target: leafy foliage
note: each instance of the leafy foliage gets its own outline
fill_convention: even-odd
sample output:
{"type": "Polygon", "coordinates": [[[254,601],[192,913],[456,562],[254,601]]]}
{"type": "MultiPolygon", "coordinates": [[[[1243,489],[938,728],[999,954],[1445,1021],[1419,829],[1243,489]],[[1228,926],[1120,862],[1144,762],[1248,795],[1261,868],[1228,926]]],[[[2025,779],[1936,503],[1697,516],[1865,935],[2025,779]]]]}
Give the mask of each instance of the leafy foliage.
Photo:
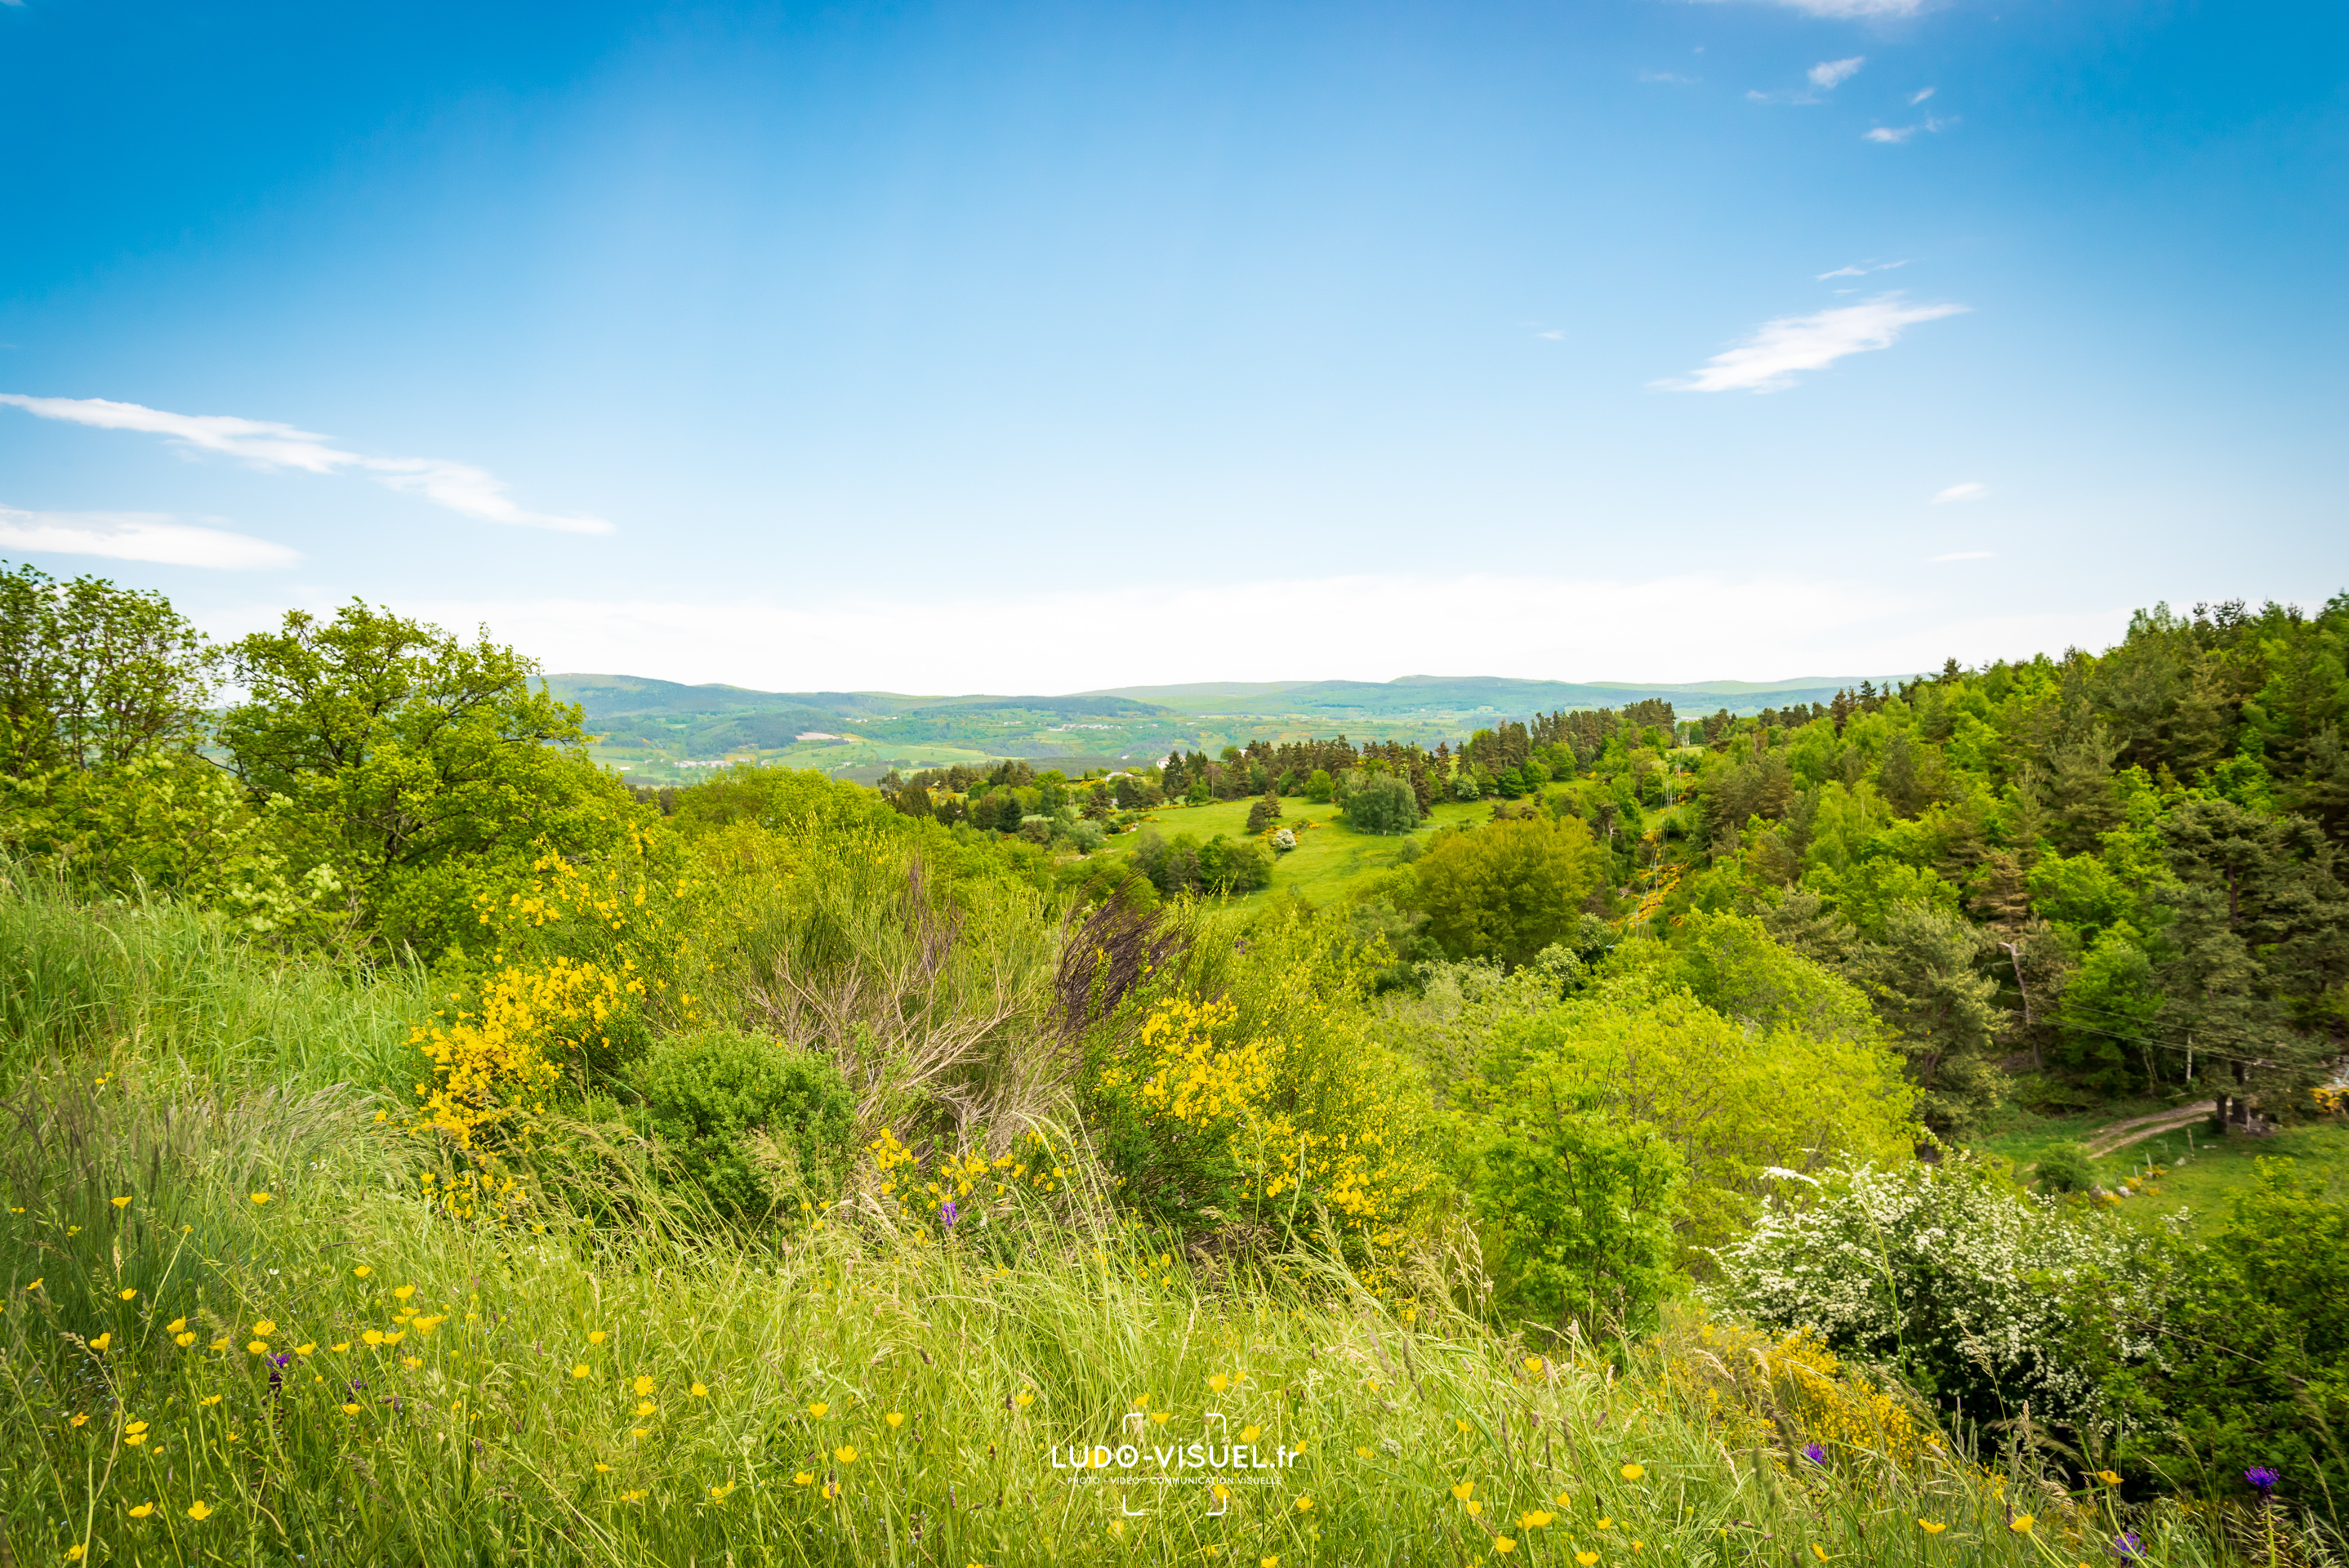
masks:
{"type": "Polygon", "coordinates": [[[643,1125],[661,1140],[684,1180],[699,1188],[720,1214],[757,1220],[774,1212],[826,1208],[845,1177],[854,1131],[853,1099],[836,1066],[826,1057],[791,1049],[776,1041],[728,1030],[705,1030],[657,1041],[637,1068],[636,1078],[644,1102],[643,1125]]]}

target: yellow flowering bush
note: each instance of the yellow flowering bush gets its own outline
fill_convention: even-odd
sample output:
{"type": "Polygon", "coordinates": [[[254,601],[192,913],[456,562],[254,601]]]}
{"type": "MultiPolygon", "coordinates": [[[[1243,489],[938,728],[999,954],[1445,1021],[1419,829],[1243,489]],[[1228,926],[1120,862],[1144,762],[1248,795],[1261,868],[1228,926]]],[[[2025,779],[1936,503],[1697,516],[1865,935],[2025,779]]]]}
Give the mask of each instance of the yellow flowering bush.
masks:
{"type": "Polygon", "coordinates": [[[1736,1323],[1701,1318],[1669,1330],[1660,1346],[1666,1380],[1697,1400],[1733,1447],[1768,1442],[1782,1452],[1782,1465],[1842,1466],[1873,1463],[1911,1472],[1929,1459],[1946,1459],[1944,1440],[1907,1402],[1868,1377],[1847,1367],[1824,1343],[1803,1329],[1777,1335],[1736,1323]]]}
{"type": "Polygon", "coordinates": [[[535,860],[528,887],[475,899],[475,918],[493,940],[488,969],[448,997],[453,1006],[414,1026],[409,1035],[428,1070],[415,1087],[421,1106],[415,1130],[440,1135],[462,1169],[494,1172],[503,1154],[530,1144],[549,1097],[569,1084],[583,1090],[596,1074],[639,1052],[655,1006],[680,1023],[694,1021],[693,997],[675,984],[687,934],[678,913],[690,886],[667,865],[671,850],[654,830],[632,830],[627,846],[607,860],[583,865],[550,851],[535,860]]]}
{"type": "Polygon", "coordinates": [[[1318,929],[1268,922],[1241,947],[1238,963],[1152,975],[1096,1042],[1086,1088],[1092,1122],[1121,1198],[1148,1216],[1188,1226],[1246,1218],[1265,1225],[1311,1227],[1321,1213],[1369,1274],[1406,1242],[1437,1176],[1424,1149],[1424,1100],[1397,1060],[1367,1032],[1361,1009],[1350,1004],[1382,955],[1340,946],[1318,929]]]}

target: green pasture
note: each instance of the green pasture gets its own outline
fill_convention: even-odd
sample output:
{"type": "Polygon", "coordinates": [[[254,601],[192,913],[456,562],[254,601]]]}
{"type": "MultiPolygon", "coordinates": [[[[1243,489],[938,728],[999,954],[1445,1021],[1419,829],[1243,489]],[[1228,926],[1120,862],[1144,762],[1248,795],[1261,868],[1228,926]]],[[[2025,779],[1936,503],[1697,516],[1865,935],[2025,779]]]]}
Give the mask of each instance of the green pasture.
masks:
{"type": "MultiPolygon", "coordinates": [[[[2186,1211],[2190,1229],[2197,1233],[2220,1223],[2234,1198],[2250,1189],[2261,1161],[2285,1162],[2297,1175],[2339,1184],[2349,1183],[2349,1127],[2333,1120],[2306,1124],[2267,1137],[2214,1136],[2206,1119],[2132,1143],[2092,1162],[2104,1187],[2117,1191],[2133,1176],[2139,1184],[2118,1206],[2121,1212],[2150,1223],[2186,1211]]],[[[2192,1102],[2147,1100],[2110,1105],[2085,1115],[2047,1117],[2013,1113],[2009,1128],[1982,1140],[1980,1147],[2013,1162],[2018,1176],[2025,1179],[2044,1151],[2063,1142],[2086,1144],[2099,1129],[2174,1107],[2181,1109],[2192,1102]]]]}
{"type": "MultiPolygon", "coordinates": [[[[1441,827],[1490,820],[1493,808],[1485,802],[1438,804],[1432,817],[1412,834],[1381,836],[1361,833],[1350,828],[1335,807],[1298,799],[1283,800],[1283,815],[1278,825],[1296,830],[1297,849],[1277,859],[1270,893],[1294,895],[1319,906],[1338,902],[1395,865],[1406,838],[1423,841],[1441,827]]],[[[1186,832],[1204,841],[1219,832],[1234,839],[1243,838],[1252,799],[1195,806],[1170,805],[1154,810],[1145,820],[1144,832],[1153,828],[1167,838],[1186,832]]],[[[1141,843],[1142,832],[1128,832],[1109,840],[1100,853],[1128,856],[1141,843]]]]}

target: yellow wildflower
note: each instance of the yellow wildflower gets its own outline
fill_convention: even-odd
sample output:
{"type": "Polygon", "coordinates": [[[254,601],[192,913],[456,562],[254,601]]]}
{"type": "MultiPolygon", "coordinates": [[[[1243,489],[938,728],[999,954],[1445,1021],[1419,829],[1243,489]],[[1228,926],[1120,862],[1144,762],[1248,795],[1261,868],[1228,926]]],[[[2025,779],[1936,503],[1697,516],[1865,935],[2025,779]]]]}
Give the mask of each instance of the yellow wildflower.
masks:
{"type": "Polygon", "coordinates": [[[195,1521],[201,1522],[208,1518],[213,1511],[208,1502],[200,1500],[191,1503],[186,1511],[187,1516],[195,1521]]]}
{"type": "Polygon", "coordinates": [[[132,1507],[127,1511],[129,1517],[135,1519],[142,1519],[151,1516],[155,1511],[155,1505],[150,1501],[132,1507]]]}
{"type": "Polygon", "coordinates": [[[1626,1481],[1639,1481],[1645,1474],[1644,1467],[1637,1463],[1631,1463],[1621,1466],[1620,1474],[1626,1481]]]}
{"type": "Polygon", "coordinates": [[[834,1451],[834,1457],[837,1461],[843,1464],[854,1462],[857,1457],[857,1450],[852,1446],[843,1445],[834,1451]]]}
{"type": "Polygon", "coordinates": [[[905,1418],[901,1412],[893,1411],[885,1414],[885,1420],[893,1429],[902,1427],[905,1418]]]}
{"type": "Polygon", "coordinates": [[[98,1335],[88,1342],[89,1348],[95,1351],[104,1352],[110,1345],[110,1331],[98,1335]]]}
{"type": "Polygon", "coordinates": [[[129,1301],[136,1297],[138,1292],[135,1287],[125,1287],[119,1292],[119,1300],[129,1301]]]}

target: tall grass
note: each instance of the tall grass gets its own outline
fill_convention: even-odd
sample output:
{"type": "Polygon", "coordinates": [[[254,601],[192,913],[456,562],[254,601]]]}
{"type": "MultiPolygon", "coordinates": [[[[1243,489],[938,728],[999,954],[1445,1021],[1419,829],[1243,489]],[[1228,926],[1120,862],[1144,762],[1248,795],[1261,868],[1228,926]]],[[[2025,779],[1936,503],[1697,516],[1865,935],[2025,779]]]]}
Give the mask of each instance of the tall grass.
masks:
{"type": "Polygon", "coordinates": [[[48,876],[0,860],[0,1085],[14,1083],[44,1062],[67,1057],[103,1063],[126,1056],[174,1064],[202,1080],[312,1088],[340,1083],[405,1091],[416,1074],[408,1026],[430,1010],[429,978],[418,968],[383,968],[360,980],[321,960],[274,957],[245,942],[219,916],[159,898],[86,904],[48,876]]]}
{"type": "Polygon", "coordinates": [[[595,1224],[548,1179],[534,1204],[496,1226],[450,1218],[432,1151],[354,1085],[399,1083],[399,1020],[429,1000],[412,975],[337,976],[245,954],[205,923],[157,906],[85,912],[21,885],[0,903],[0,929],[32,976],[12,984],[5,1215],[0,1235],[0,1536],[8,1562],[398,1563],[2022,1563],[2099,1561],[2132,1529],[2147,1562],[2195,1565],[2224,1560],[2208,1522],[2165,1511],[2123,1515],[2107,1488],[2069,1494],[2020,1453],[1969,1457],[1958,1441],[1919,1442],[1916,1411],[1820,1372],[1840,1420],[1804,1426],[1768,1379],[1745,1375],[1758,1344],[1682,1321],[1656,1340],[1550,1359],[1447,1304],[1474,1294],[1432,1258],[1411,1290],[1374,1299],[1319,1250],[1237,1262],[1122,1224],[1097,1192],[974,1201],[952,1225],[853,1199],[806,1229],[736,1233],[573,1135],[572,1176],[604,1185],[595,1224]],[[1071,1451],[1104,1449],[1106,1468],[1071,1468],[1071,1451]],[[1224,1463],[1183,1465],[1194,1442],[1224,1463]]]}

